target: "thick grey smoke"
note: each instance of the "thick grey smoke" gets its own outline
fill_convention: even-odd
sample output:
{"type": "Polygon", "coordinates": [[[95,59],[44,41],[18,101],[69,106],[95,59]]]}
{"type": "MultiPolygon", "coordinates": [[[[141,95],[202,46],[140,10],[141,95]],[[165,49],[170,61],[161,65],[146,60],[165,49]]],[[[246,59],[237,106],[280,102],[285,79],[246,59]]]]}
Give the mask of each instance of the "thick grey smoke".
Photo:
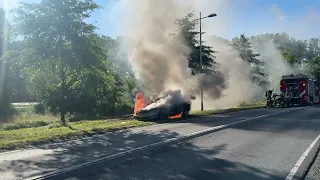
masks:
{"type": "Polygon", "coordinates": [[[157,94],[161,94],[169,90],[181,90],[183,94],[191,94],[198,95],[201,87],[210,98],[215,99],[222,97],[222,92],[227,86],[226,80],[222,74],[218,74],[192,76],[191,71],[188,67],[188,57],[190,50],[185,44],[185,39],[173,38],[170,34],[177,32],[176,20],[181,18],[191,11],[189,3],[175,0],[155,1],[146,0],[134,1],[130,1],[122,0],[117,5],[125,12],[127,21],[124,19],[122,26],[126,35],[130,38],[132,49],[130,60],[134,66],[134,71],[138,79],[142,80],[147,87],[147,91],[157,94]]]}
{"type": "MultiPolygon", "coordinates": [[[[214,35],[225,36],[230,36],[230,32],[234,27],[233,23],[238,11],[245,10],[246,5],[250,0],[239,1],[223,0],[138,0],[134,1],[130,0],[118,0],[111,13],[122,20],[116,24],[118,32],[130,38],[131,44],[131,62],[137,78],[146,84],[150,92],[161,94],[169,90],[175,90],[180,89],[183,94],[189,94],[198,95],[202,87],[205,91],[204,98],[205,108],[223,108],[237,105],[244,101],[249,101],[259,98],[263,98],[263,93],[261,88],[254,85],[251,80],[250,75],[251,67],[240,59],[238,54],[232,50],[228,43],[219,38],[215,38],[214,35]],[[203,21],[202,26],[203,30],[207,32],[203,37],[207,44],[211,46],[217,51],[216,60],[219,64],[218,69],[222,73],[204,77],[200,76],[193,77],[188,67],[188,63],[187,56],[190,50],[184,46],[184,39],[179,39],[173,42],[169,34],[175,32],[177,28],[173,21],[184,16],[193,10],[197,16],[201,10],[203,15],[207,15],[213,13],[218,13],[217,17],[203,21]]],[[[293,72],[298,68],[291,69],[282,58],[280,51],[276,48],[272,42],[266,42],[258,52],[266,63],[265,72],[270,74],[269,79],[276,90],[278,87],[278,81],[282,74],[293,72]]],[[[193,102],[192,110],[196,110],[200,108],[199,96],[197,96],[197,100],[193,102]]]]}
{"type": "Polygon", "coordinates": [[[270,83],[270,88],[274,90],[275,92],[279,93],[280,89],[279,88],[279,83],[281,79],[282,75],[297,74],[297,69],[293,68],[288,62],[286,62],[281,53],[281,52],[276,46],[272,40],[267,40],[264,42],[259,42],[262,43],[261,47],[257,50],[260,55],[266,64],[265,65],[265,71],[268,75],[268,79],[270,83]]]}
{"type": "Polygon", "coordinates": [[[273,41],[272,39],[268,39],[263,42],[258,42],[260,43],[260,47],[256,50],[260,55],[260,56],[265,63],[265,71],[268,75],[268,80],[270,83],[270,88],[274,90],[276,93],[280,93],[279,85],[282,75],[298,74],[302,73],[303,74],[309,75],[308,70],[299,64],[290,65],[284,58],[280,50],[273,41]]]}
{"type": "Polygon", "coordinates": [[[250,67],[239,58],[237,53],[233,52],[229,44],[212,37],[212,34],[222,34],[227,35],[230,15],[232,11],[231,5],[229,1],[223,0],[214,1],[208,0],[197,1],[193,0],[157,0],[153,1],[147,0],[132,1],[126,0],[121,0],[115,6],[112,11],[122,13],[123,19],[118,25],[118,30],[130,38],[132,50],[131,53],[131,61],[137,78],[145,83],[149,92],[160,94],[169,90],[181,90],[183,94],[191,94],[197,96],[197,100],[193,102],[192,110],[196,110],[200,108],[199,99],[200,89],[204,89],[205,108],[223,108],[237,105],[242,101],[251,100],[256,93],[257,88],[253,86],[249,75],[250,67]],[[201,11],[208,14],[214,12],[219,13],[219,18],[216,18],[203,25],[204,31],[209,32],[202,38],[207,41],[208,45],[213,46],[214,50],[217,50],[216,60],[219,64],[218,69],[221,73],[206,75],[191,76],[191,72],[188,66],[188,55],[191,51],[184,44],[184,39],[177,39],[173,42],[170,33],[175,33],[178,27],[174,24],[175,20],[183,17],[192,10],[197,14],[201,11]]]}
{"type": "MultiPolygon", "coordinates": [[[[221,38],[218,38],[214,36],[207,36],[208,44],[214,47],[214,49],[219,52],[216,55],[216,61],[219,65],[219,69],[220,71],[228,81],[228,87],[222,91],[222,97],[216,100],[213,100],[209,98],[205,98],[204,104],[206,108],[222,108],[233,107],[238,105],[242,102],[246,101],[250,101],[256,97],[254,96],[261,96],[261,90],[253,84],[250,77],[250,73],[251,67],[240,58],[238,52],[234,51],[230,45],[229,42],[221,38]]],[[[194,108],[200,107],[200,104],[197,100],[193,105],[194,108]]]]}
{"type": "Polygon", "coordinates": [[[157,101],[156,102],[149,105],[144,108],[143,110],[148,110],[153,109],[158,107],[173,106],[178,105],[182,102],[189,102],[192,100],[192,96],[188,95],[183,95],[181,91],[182,90],[170,90],[165,92],[164,92],[162,97],[157,101]]]}

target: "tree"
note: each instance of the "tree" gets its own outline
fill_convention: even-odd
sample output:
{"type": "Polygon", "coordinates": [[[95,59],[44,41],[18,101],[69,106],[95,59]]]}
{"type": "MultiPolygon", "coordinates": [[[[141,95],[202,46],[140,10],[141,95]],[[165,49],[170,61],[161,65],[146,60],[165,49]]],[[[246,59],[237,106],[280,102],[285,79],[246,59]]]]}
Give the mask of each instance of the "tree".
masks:
{"type": "Polygon", "coordinates": [[[292,38],[286,33],[277,33],[275,34],[271,34],[273,42],[275,43],[277,47],[280,51],[284,51],[285,49],[289,49],[291,48],[292,50],[292,42],[291,44],[292,38]]]}
{"type": "MultiPolygon", "coordinates": [[[[106,65],[103,61],[105,59],[105,55],[101,48],[97,44],[97,38],[92,38],[95,28],[92,24],[87,24],[84,20],[89,17],[92,12],[100,7],[91,0],[43,0],[39,3],[27,3],[21,2],[20,6],[15,11],[15,18],[13,23],[16,35],[20,35],[25,40],[29,54],[25,55],[29,59],[28,66],[32,69],[38,69],[39,75],[47,73],[56,75],[46,89],[46,93],[40,99],[53,110],[60,113],[62,125],[66,125],[65,114],[74,111],[74,100],[78,99],[74,93],[76,87],[80,87],[79,83],[81,78],[83,79],[92,77],[100,73],[106,65]]],[[[44,79],[37,81],[32,81],[35,83],[41,83],[44,79]]],[[[95,86],[89,86],[88,89],[95,88],[95,86]]]]}
{"type": "Polygon", "coordinates": [[[295,57],[296,61],[296,63],[301,64],[304,60],[305,59],[307,58],[307,41],[305,40],[297,40],[293,42],[293,49],[292,47],[293,56],[295,57]]]}
{"type": "Polygon", "coordinates": [[[6,21],[5,13],[4,9],[0,8],[0,31],[1,29],[0,36],[0,113],[4,113],[3,110],[9,107],[11,102],[11,98],[13,90],[12,81],[12,71],[9,64],[6,60],[4,56],[6,52],[7,49],[6,49],[9,42],[8,30],[8,24],[6,21]]]}
{"type": "Polygon", "coordinates": [[[313,59],[317,57],[318,56],[320,56],[320,39],[316,38],[311,38],[308,42],[308,50],[307,52],[308,56],[307,54],[308,59],[313,59]]]}
{"type": "Polygon", "coordinates": [[[112,37],[100,36],[101,40],[100,45],[107,53],[111,64],[110,67],[112,67],[114,73],[115,83],[112,88],[110,99],[106,104],[111,105],[110,109],[117,109],[117,111],[112,110],[112,115],[124,114],[125,113],[127,114],[133,111],[134,104],[134,100],[132,97],[132,91],[136,85],[136,80],[132,71],[131,63],[130,65],[129,61],[129,57],[126,53],[122,51],[121,46],[125,40],[123,37],[118,37],[115,39],[110,38],[112,37]]]}
{"type": "Polygon", "coordinates": [[[282,51],[282,56],[283,54],[284,59],[292,65],[297,62],[296,58],[294,56],[292,49],[284,49],[284,51],[282,51]]]}
{"type": "Polygon", "coordinates": [[[263,68],[264,62],[258,59],[258,58],[260,55],[261,54],[254,53],[252,49],[251,43],[247,37],[243,34],[241,34],[239,38],[234,38],[232,41],[233,48],[238,52],[240,57],[243,61],[247,63],[252,67],[252,71],[251,73],[253,82],[254,82],[261,86],[266,85],[267,82],[263,78],[267,75],[263,72],[263,68]]]}
{"type": "MultiPolygon", "coordinates": [[[[175,24],[178,26],[178,31],[174,36],[176,39],[183,40],[183,45],[187,45],[190,49],[190,52],[188,60],[189,60],[189,66],[191,69],[193,74],[199,73],[201,69],[200,64],[200,51],[199,38],[200,32],[196,31],[195,29],[199,22],[193,20],[194,18],[194,13],[192,12],[190,13],[189,13],[184,17],[180,19],[176,20],[175,24]]],[[[212,47],[205,45],[205,43],[203,40],[202,45],[202,58],[203,70],[204,72],[213,71],[216,65],[214,53],[216,53],[212,48],[212,47]]],[[[204,34],[204,32],[201,33],[204,34]]]]}
{"type": "Polygon", "coordinates": [[[8,63],[1,59],[0,60],[0,113],[5,113],[5,110],[10,107],[12,92],[13,92],[12,81],[12,73],[8,64],[8,63]]]}
{"type": "Polygon", "coordinates": [[[314,58],[309,61],[308,66],[311,73],[316,79],[320,79],[320,56],[318,56],[314,58]]]}
{"type": "Polygon", "coordinates": [[[289,62],[292,66],[294,65],[301,64],[304,60],[309,58],[308,57],[307,46],[308,44],[306,40],[298,40],[292,37],[291,37],[286,33],[275,33],[277,34],[269,33],[251,37],[252,44],[255,50],[259,52],[264,51],[263,48],[263,44],[269,41],[272,41],[275,45],[275,46],[283,55],[285,59],[289,61],[289,62]]]}

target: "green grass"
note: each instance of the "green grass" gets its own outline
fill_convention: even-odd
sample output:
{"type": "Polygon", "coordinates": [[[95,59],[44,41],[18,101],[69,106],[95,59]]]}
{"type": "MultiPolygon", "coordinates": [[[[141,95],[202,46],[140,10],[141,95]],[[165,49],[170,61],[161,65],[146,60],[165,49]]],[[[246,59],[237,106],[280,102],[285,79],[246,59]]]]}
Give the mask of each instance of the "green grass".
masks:
{"type": "Polygon", "coordinates": [[[38,127],[45,126],[56,123],[60,120],[59,119],[58,117],[47,113],[47,114],[43,115],[37,114],[35,112],[34,106],[30,105],[26,106],[15,106],[11,109],[9,113],[8,113],[4,116],[0,117],[0,130],[12,130],[25,128],[38,127]]]}
{"type": "Polygon", "coordinates": [[[206,110],[202,111],[194,111],[190,113],[190,115],[195,117],[200,116],[208,116],[218,114],[220,114],[232,112],[244,111],[245,110],[256,109],[263,108],[265,106],[265,102],[263,101],[259,102],[251,103],[244,103],[246,102],[241,103],[238,107],[223,109],[206,110]]]}
{"type": "Polygon", "coordinates": [[[33,145],[41,143],[55,142],[63,140],[72,139],[82,137],[86,135],[90,135],[114,131],[126,128],[135,127],[145,126],[155,124],[154,122],[146,122],[134,120],[126,120],[122,121],[116,120],[98,120],[94,121],[83,121],[79,122],[69,123],[69,127],[62,127],[58,124],[53,124],[48,126],[42,127],[30,128],[26,128],[14,130],[0,130],[0,149],[15,149],[21,147],[25,147],[28,145],[33,145]]]}
{"type": "MultiPolygon", "coordinates": [[[[29,107],[25,109],[23,108],[17,109],[18,112],[10,121],[0,124],[0,149],[4,150],[8,150],[26,147],[29,145],[34,145],[43,143],[56,142],[69,139],[79,138],[84,136],[116,131],[121,129],[152,125],[157,123],[153,122],[148,122],[133,120],[96,120],[72,122],[68,122],[68,127],[62,127],[59,123],[59,118],[52,115],[35,115],[29,107]]],[[[208,116],[223,113],[241,111],[251,109],[264,107],[264,104],[260,103],[252,104],[248,104],[243,103],[239,107],[227,109],[223,109],[200,111],[192,112],[191,116],[195,117],[208,116]]],[[[164,122],[157,122],[159,123],[165,123],[164,122]]]]}

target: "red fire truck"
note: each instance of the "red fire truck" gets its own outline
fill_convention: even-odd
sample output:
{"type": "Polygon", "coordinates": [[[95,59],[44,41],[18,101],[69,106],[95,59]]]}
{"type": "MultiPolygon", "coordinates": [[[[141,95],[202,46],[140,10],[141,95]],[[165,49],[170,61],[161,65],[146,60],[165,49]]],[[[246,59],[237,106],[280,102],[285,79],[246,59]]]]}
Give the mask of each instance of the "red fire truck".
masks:
{"type": "Polygon", "coordinates": [[[282,76],[282,78],[280,82],[280,92],[283,93],[287,93],[291,96],[291,100],[292,104],[301,105],[306,105],[310,104],[319,103],[319,82],[314,79],[308,77],[308,76],[300,74],[299,75],[295,75],[291,74],[292,75],[286,75],[282,76]]]}

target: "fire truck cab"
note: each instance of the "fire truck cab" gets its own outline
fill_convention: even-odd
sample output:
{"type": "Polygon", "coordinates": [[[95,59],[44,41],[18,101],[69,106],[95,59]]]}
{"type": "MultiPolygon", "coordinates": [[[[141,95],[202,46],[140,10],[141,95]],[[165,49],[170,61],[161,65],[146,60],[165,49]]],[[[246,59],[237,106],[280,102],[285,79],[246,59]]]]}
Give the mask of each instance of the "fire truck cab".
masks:
{"type": "Polygon", "coordinates": [[[290,74],[292,75],[286,75],[282,76],[282,78],[280,82],[280,92],[284,94],[288,93],[287,94],[291,96],[291,100],[293,105],[306,105],[310,104],[319,103],[319,88],[317,85],[316,80],[308,77],[308,76],[300,74],[301,75],[296,75],[290,74]]]}

